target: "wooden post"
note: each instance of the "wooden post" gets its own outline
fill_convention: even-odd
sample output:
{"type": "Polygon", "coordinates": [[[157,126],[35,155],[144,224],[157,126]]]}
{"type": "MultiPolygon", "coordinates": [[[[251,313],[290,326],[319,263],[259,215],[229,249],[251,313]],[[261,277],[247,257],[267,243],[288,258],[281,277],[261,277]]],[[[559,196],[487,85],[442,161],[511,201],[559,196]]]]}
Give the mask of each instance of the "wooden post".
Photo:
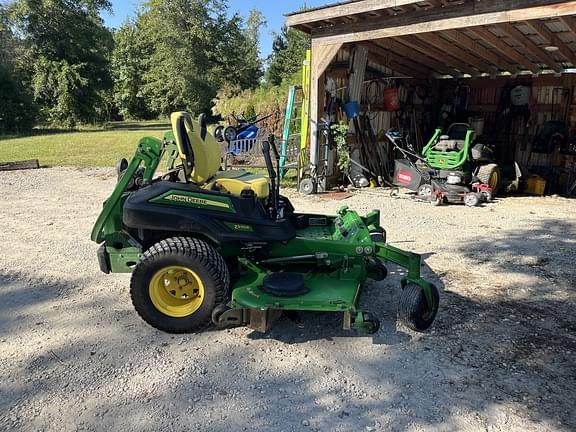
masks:
{"type": "Polygon", "coordinates": [[[317,139],[318,123],[322,115],[324,90],[324,73],[343,44],[342,43],[330,44],[320,44],[312,39],[311,60],[310,107],[310,162],[313,169],[317,166],[319,158],[318,151],[318,143],[317,139]]]}

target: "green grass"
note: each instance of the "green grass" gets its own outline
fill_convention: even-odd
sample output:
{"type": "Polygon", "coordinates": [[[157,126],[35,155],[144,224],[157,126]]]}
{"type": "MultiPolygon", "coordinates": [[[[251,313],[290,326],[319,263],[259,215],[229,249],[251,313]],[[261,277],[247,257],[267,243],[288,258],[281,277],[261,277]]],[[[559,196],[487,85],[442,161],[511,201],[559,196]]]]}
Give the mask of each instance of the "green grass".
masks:
{"type": "Polygon", "coordinates": [[[68,132],[49,130],[36,130],[30,136],[14,137],[0,137],[0,162],[6,162],[31,159],[38,159],[42,166],[66,166],[85,167],[114,166],[117,160],[123,157],[129,158],[134,154],[139,139],[145,136],[162,137],[164,132],[170,128],[169,122],[161,121],[151,122],[126,122],[112,123],[103,128],[97,129],[85,129],[77,131],[68,132]]]}
{"type": "MultiPolygon", "coordinates": [[[[120,158],[125,157],[130,160],[136,149],[139,139],[145,136],[162,138],[164,132],[170,129],[170,124],[165,121],[148,121],[146,122],[122,122],[112,123],[103,128],[83,129],[76,131],[42,130],[34,130],[29,136],[13,137],[0,137],[0,162],[7,162],[21,160],[38,159],[42,167],[64,166],[83,167],[113,167],[120,158]]],[[[296,171],[292,169],[287,171],[286,175],[281,183],[282,187],[295,187],[296,181],[296,171]]],[[[266,169],[253,169],[246,167],[251,172],[266,174],[266,169]]]]}

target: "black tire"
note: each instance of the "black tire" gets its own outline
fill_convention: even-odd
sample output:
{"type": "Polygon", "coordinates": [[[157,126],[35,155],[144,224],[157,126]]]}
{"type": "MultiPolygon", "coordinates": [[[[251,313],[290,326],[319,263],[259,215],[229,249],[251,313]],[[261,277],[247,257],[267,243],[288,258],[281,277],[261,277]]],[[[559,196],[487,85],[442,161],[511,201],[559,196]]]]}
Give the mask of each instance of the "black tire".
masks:
{"type": "Polygon", "coordinates": [[[366,326],[366,333],[369,334],[373,334],[377,333],[380,328],[380,321],[370,313],[366,312],[365,314],[364,312],[364,323],[366,326]]]}
{"type": "Polygon", "coordinates": [[[205,242],[197,239],[184,237],[173,237],[159,242],[146,250],[132,273],[131,284],[131,294],[132,302],[137,312],[147,323],[160,330],[171,333],[187,333],[201,330],[205,328],[212,322],[211,317],[214,307],[228,300],[230,280],[228,268],[223,258],[215,249],[205,242]],[[176,266],[188,269],[195,274],[201,280],[203,287],[203,296],[199,307],[188,315],[176,317],[165,314],[155,306],[151,297],[151,285],[153,278],[162,270],[172,266],[176,266]]]}
{"type": "Polygon", "coordinates": [[[370,256],[372,257],[368,257],[368,278],[369,278],[375,281],[381,281],[385,279],[388,275],[388,271],[384,263],[378,258],[370,256]]]}
{"type": "Polygon", "coordinates": [[[502,181],[501,171],[499,165],[492,163],[491,164],[483,165],[479,167],[476,176],[482,183],[488,185],[492,187],[492,197],[496,196],[500,188],[502,181]]]}
{"type": "Polygon", "coordinates": [[[223,133],[223,137],[225,141],[229,143],[237,139],[237,130],[234,126],[229,126],[224,129],[223,133]]]}
{"type": "Polygon", "coordinates": [[[398,306],[398,317],[401,322],[409,328],[415,331],[422,332],[428,329],[435,319],[439,305],[439,294],[437,288],[433,285],[431,285],[433,304],[432,310],[429,308],[422,288],[416,284],[412,283],[408,283],[401,294],[398,306]]]}
{"type": "Polygon", "coordinates": [[[220,125],[216,127],[214,131],[214,137],[216,140],[216,141],[220,143],[224,141],[224,133],[223,135],[224,130],[224,126],[220,125]]]}
{"type": "Polygon", "coordinates": [[[387,234],[384,228],[380,227],[369,233],[370,237],[373,242],[386,243],[387,238],[387,234]]]}

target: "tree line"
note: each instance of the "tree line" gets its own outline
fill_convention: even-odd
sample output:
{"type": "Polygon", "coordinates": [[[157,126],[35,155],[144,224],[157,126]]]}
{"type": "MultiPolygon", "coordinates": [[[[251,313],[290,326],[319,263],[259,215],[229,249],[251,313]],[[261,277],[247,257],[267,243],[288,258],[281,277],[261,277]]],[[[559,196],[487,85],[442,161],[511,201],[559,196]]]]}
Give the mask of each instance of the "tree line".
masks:
{"type": "Polygon", "coordinates": [[[37,124],[70,128],[83,123],[97,123],[121,119],[150,119],[165,116],[174,111],[210,112],[218,95],[222,95],[222,88],[231,97],[279,85],[299,69],[308,43],[306,36],[295,30],[282,29],[275,37],[267,70],[259,52],[259,32],[265,21],[260,11],[252,10],[245,20],[239,13],[230,14],[227,0],[147,0],[134,18],[125,22],[117,29],[107,29],[99,13],[112,8],[109,0],[16,0],[0,4],[0,133],[22,132],[37,124]]]}

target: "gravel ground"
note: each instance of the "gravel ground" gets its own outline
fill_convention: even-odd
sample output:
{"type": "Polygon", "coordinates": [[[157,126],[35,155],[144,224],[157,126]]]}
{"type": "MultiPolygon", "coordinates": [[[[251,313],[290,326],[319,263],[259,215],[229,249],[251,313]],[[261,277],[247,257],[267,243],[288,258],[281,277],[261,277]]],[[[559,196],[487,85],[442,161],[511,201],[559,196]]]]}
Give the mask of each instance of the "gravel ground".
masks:
{"type": "Polygon", "coordinates": [[[456,206],[435,207],[405,199],[391,199],[384,191],[364,191],[342,202],[290,195],[299,210],[333,212],[342,204],[363,212],[379,207],[392,244],[424,254],[424,272],[441,290],[441,310],[432,331],[418,335],[396,324],[395,307],[399,289],[397,270],[386,281],[369,284],[361,300],[382,319],[380,333],[367,337],[341,331],[339,315],[305,314],[303,329],[287,319],[279,321],[265,336],[244,328],[180,336],[164,334],[146,325],[135,313],[128,297],[129,275],[104,275],[97,270],[96,245],[89,241],[91,226],[115,182],[111,170],[81,170],[56,168],[22,172],[0,173],[2,254],[0,264],[0,429],[14,431],[67,430],[168,430],[389,431],[576,431],[576,291],[576,201],[559,198],[505,198],[479,209],[456,206]]]}

